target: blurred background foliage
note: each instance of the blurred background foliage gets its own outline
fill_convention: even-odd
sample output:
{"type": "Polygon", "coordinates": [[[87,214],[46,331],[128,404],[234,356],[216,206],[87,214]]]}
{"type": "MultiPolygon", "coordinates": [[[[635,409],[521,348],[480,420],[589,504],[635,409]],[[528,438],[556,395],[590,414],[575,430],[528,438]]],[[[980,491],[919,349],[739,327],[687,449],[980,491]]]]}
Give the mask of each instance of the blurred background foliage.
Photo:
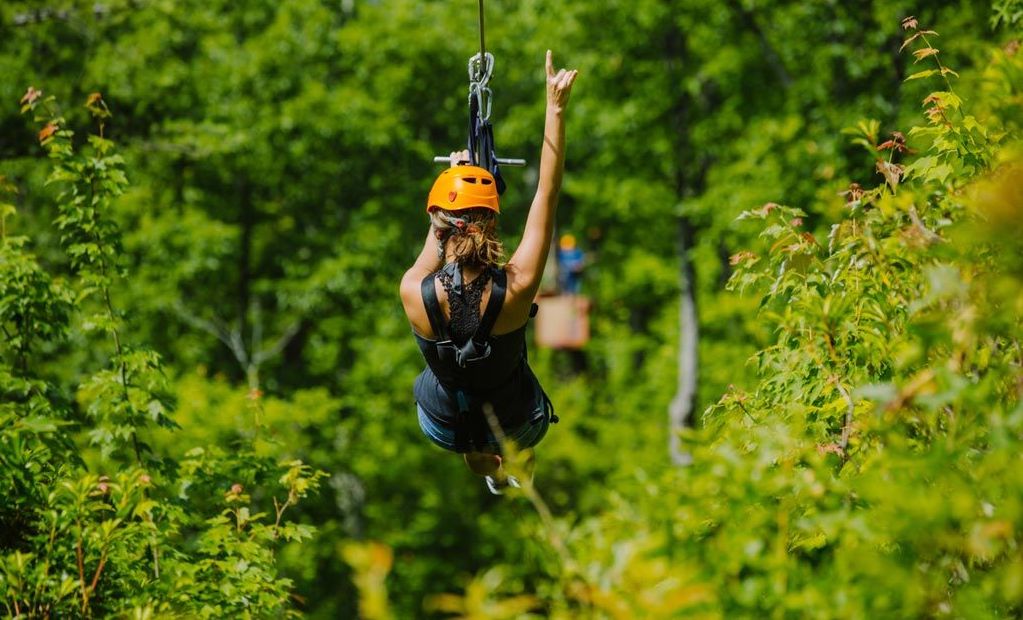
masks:
{"type": "MultiPolygon", "coordinates": [[[[582,353],[533,349],[531,358],[562,419],[538,451],[537,495],[495,499],[460,463],[420,436],[410,386],[422,364],[396,296],[398,279],[415,257],[425,234],[424,195],[438,170],[430,159],[463,145],[467,60],[478,44],[475,2],[373,0],[9,0],[0,10],[0,161],[17,217],[4,216],[5,235],[18,236],[58,283],[75,273],[54,225],[60,203],[32,116],[17,106],[29,86],[56,97],[65,126],[84,136],[92,129],[86,97],[98,91],[110,112],[103,135],[117,144],[128,184],[104,206],[119,229],[121,279],[110,291],[134,340],[158,352],[175,428],[140,428],[152,468],[186,460],[220,496],[232,483],[195,460],[245,458],[261,464],[300,461],[328,475],[288,516],[316,528],[310,541],[283,543],[270,566],[292,582],[290,607],[314,617],[766,617],[1012,617],[1023,605],[1020,376],[1019,153],[1011,149],[1021,124],[1020,3],[1014,0],[935,3],[663,0],[493,0],[487,3],[487,46],[496,56],[494,120],[500,154],[529,158],[528,168],[507,170],[501,230],[513,248],[535,188],[543,114],[542,54],[581,71],[568,116],[569,149],[558,230],[575,234],[591,260],[582,286],[593,302],[591,341],[582,353]],[[677,384],[680,276],[687,262],[699,320],[699,373],[688,469],[671,465],[667,411],[677,384]],[[874,168],[901,148],[880,148],[894,130],[906,133],[911,150],[894,161],[933,157],[889,182],[874,168]],[[927,28],[948,74],[906,79],[935,65],[919,39],[901,50],[905,38],[927,28]],[[946,123],[922,115],[921,100],[948,87],[964,104],[941,98],[946,123]]],[[[105,332],[87,328],[85,312],[72,315],[66,336],[32,351],[34,373],[71,396],[112,357],[105,332]]],[[[110,473],[118,462],[87,443],[90,426],[71,397],[68,430],[89,473],[110,473]]],[[[20,350],[10,341],[3,351],[15,377],[20,350]]]]}

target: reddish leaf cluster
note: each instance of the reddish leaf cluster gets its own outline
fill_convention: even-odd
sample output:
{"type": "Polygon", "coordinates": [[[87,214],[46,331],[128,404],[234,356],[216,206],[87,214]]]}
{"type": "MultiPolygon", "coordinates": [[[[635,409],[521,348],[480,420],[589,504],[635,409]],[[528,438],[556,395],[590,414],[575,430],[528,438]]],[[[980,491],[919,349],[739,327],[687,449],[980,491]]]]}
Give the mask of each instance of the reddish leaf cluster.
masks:
{"type": "Polygon", "coordinates": [[[945,113],[945,106],[940,98],[933,94],[926,97],[923,101],[923,105],[929,107],[924,111],[931,123],[935,123],[942,122],[947,125],[951,125],[945,113]]]}
{"type": "Polygon", "coordinates": [[[35,87],[30,86],[19,102],[23,105],[32,104],[42,96],[43,92],[34,88],[35,87]]]}
{"type": "Polygon", "coordinates": [[[58,131],[59,127],[54,123],[50,121],[38,134],[38,138],[40,142],[44,142],[51,137],[58,131]]]}
{"type": "Polygon", "coordinates": [[[844,450],[838,443],[830,443],[828,444],[818,444],[816,447],[818,454],[823,455],[830,453],[840,456],[844,456],[844,450]]]}
{"type": "Polygon", "coordinates": [[[756,254],[750,251],[741,251],[729,257],[729,265],[736,266],[748,260],[753,260],[757,258],[756,254]]]}
{"type": "Polygon", "coordinates": [[[772,202],[769,202],[764,204],[761,208],[753,212],[762,217],[765,217],[780,206],[776,203],[772,202]]]}
{"type": "Polygon", "coordinates": [[[846,197],[846,204],[847,206],[860,200],[866,191],[861,186],[861,185],[853,181],[849,186],[847,190],[839,193],[840,196],[846,197]]]}
{"type": "Polygon", "coordinates": [[[884,142],[877,147],[880,150],[894,150],[900,153],[911,152],[913,151],[906,146],[906,140],[904,134],[898,131],[893,131],[890,139],[884,142]]]}
{"type": "Polygon", "coordinates": [[[904,30],[915,30],[918,25],[917,19],[913,16],[908,16],[902,20],[901,24],[904,30]]]}

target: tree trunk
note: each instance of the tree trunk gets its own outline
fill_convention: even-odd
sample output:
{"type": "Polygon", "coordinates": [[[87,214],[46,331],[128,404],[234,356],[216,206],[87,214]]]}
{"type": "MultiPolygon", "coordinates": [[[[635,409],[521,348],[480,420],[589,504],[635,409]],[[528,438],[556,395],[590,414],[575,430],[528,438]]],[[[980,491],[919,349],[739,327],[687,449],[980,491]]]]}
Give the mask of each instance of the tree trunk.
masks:
{"type": "MultiPolygon", "coordinates": [[[[692,426],[693,412],[695,408],[699,361],[698,356],[699,329],[695,289],[695,272],[691,255],[695,238],[695,224],[684,214],[678,220],[680,295],[680,312],[677,392],[668,409],[669,456],[675,465],[689,465],[692,456],[683,448],[680,433],[685,426],[692,426]]],[[[691,108],[698,103],[682,89],[669,112],[675,151],[674,172],[677,198],[682,201],[702,190],[708,162],[697,160],[688,128],[691,108]]],[[[684,66],[688,59],[688,49],[685,34],[677,21],[673,20],[668,26],[665,43],[666,72],[672,84],[684,83],[685,73],[684,66]]]]}
{"type": "Polygon", "coordinates": [[[680,294],[678,373],[676,394],[669,408],[669,453],[674,465],[687,465],[691,463],[691,455],[683,448],[680,433],[685,427],[692,426],[692,415],[695,407],[699,359],[698,355],[699,327],[694,287],[694,272],[690,253],[694,239],[692,225],[685,216],[679,218],[680,294]]]}

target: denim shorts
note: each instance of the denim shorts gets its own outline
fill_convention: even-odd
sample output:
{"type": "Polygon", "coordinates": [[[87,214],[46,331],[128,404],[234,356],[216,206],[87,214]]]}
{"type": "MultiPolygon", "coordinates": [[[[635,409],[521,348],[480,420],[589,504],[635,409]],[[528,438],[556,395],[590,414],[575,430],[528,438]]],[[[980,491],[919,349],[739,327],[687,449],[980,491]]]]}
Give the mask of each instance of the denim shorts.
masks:
{"type": "MultiPolygon", "coordinates": [[[[506,439],[514,442],[517,448],[522,449],[535,446],[544,438],[551,422],[549,415],[544,415],[541,420],[535,423],[527,422],[515,429],[505,429],[506,439]]],[[[455,446],[455,431],[439,424],[434,420],[417,404],[418,419],[421,430],[435,445],[447,450],[457,452],[466,452],[466,450],[457,450],[455,446]]],[[[481,450],[497,453],[501,453],[500,444],[488,428],[487,433],[487,445],[481,450]]]]}

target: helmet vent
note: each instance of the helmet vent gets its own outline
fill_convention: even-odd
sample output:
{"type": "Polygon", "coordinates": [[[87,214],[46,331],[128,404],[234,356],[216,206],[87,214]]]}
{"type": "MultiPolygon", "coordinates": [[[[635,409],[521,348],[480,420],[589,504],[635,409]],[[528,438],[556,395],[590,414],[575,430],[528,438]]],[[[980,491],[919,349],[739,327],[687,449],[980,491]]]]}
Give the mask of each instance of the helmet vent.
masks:
{"type": "Polygon", "coordinates": [[[481,179],[482,184],[487,185],[493,184],[491,183],[493,182],[489,179],[488,179],[485,178],[481,179]]]}
{"type": "Polygon", "coordinates": [[[463,179],[467,182],[475,184],[477,183],[477,178],[475,177],[466,177],[463,179]]]}

